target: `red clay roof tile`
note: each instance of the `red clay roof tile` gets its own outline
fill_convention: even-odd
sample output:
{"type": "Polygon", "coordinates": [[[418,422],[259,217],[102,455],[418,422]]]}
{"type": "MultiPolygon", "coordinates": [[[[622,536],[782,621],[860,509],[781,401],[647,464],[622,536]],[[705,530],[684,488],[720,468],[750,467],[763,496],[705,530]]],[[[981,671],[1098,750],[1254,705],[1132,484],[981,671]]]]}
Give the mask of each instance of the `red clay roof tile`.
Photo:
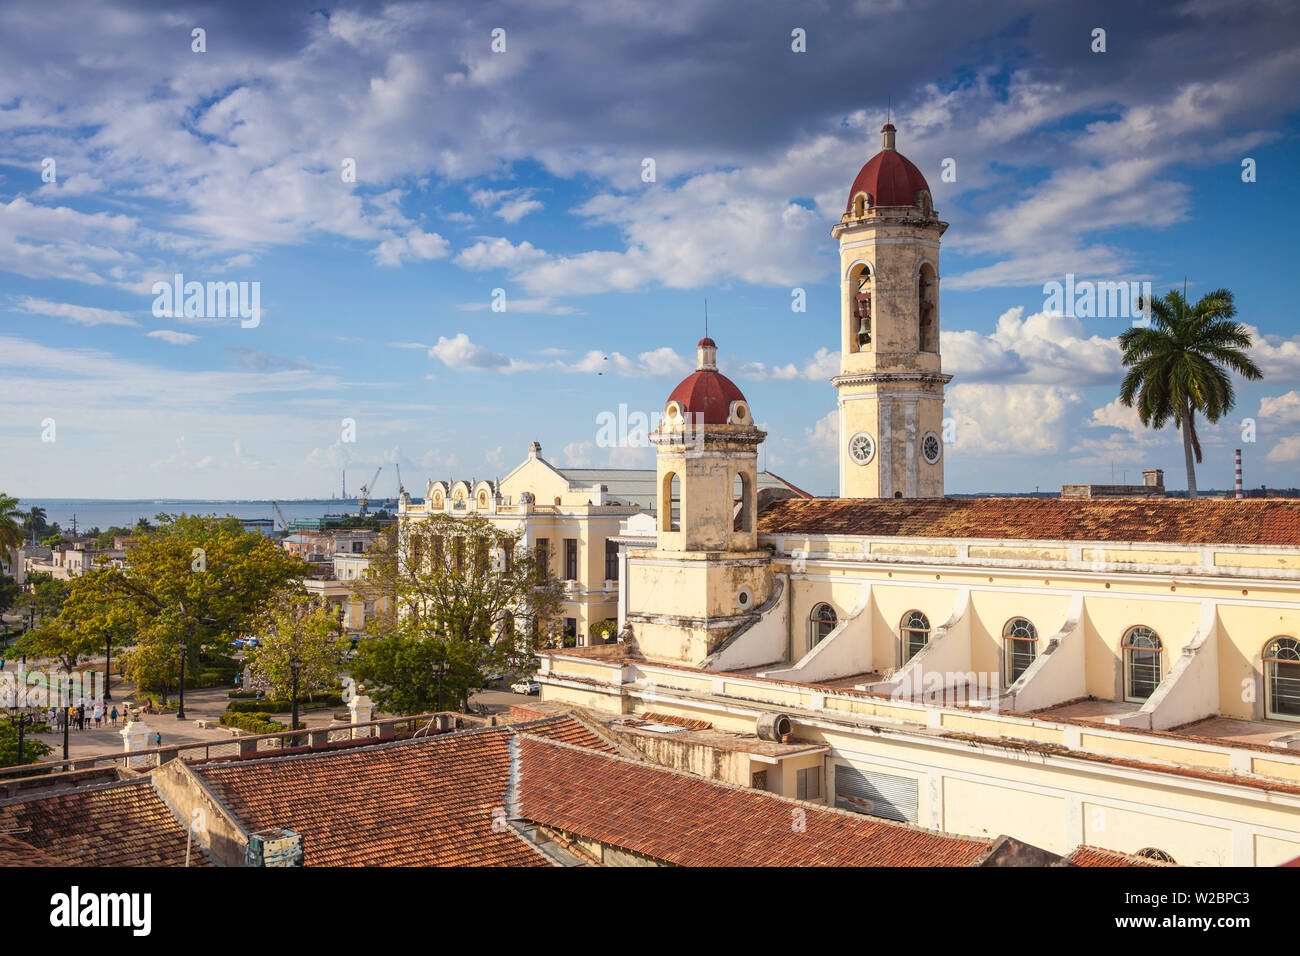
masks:
{"type": "Polygon", "coordinates": [[[517,740],[520,757],[517,813],[522,819],[677,865],[711,866],[971,866],[992,847],[990,840],[953,836],[727,784],[668,769],[523,735],[517,740]]]}
{"type": "Polygon", "coordinates": [[[1174,498],[1076,499],[1037,498],[807,499],[790,498],[775,501],[759,516],[758,531],[770,535],[846,535],[951,538],[1050,540],[1199,544],[1300,546],[1300,499],[1178,499],[1174,498]]]}

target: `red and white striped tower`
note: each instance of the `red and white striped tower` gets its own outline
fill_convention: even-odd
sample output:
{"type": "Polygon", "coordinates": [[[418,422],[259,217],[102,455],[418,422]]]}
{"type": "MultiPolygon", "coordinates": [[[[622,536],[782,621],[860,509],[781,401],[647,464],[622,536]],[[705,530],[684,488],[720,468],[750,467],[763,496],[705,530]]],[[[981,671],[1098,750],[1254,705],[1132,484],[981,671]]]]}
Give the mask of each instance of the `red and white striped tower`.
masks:
{"type": "Polygon", "coordinates": [[[1243,499],[1242,462],[1241,449],[1237,448],[1235,452],[1235,499],[1243,499]]]}

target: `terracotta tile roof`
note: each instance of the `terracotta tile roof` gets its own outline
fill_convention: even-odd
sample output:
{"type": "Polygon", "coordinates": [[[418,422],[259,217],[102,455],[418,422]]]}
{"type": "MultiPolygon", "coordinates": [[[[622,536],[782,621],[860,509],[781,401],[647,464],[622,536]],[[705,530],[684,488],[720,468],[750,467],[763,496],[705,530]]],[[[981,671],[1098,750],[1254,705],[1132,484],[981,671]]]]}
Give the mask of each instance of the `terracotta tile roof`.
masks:
{"type": "Polygon", "coordinates": [[[772,535],[846,535],[957,538],[1059,540],[1159,543],[1300,546],[1300,499],[1066,499],[1042,498],[811,499],[781,498],[760,514],[758,533],[772,535]]]}
{"type": "Polygon", "coordinates": [[[443,866],[546,866],[547,858],[502,822],[509,775],[509,736],[518,730],[604,751],[611,745],[571,717],[552,718],[500,728],[488,728],[351,750],[199,766],[193,769],[248,831],[284,826],[303,834],[304,866],[443,866]]]}
{"type": "Polygon", "coordinates": [[[642,720],[657,723],[681,726],[693,730],[710,730],[714,725],[709,721],[659,713],[651,711],[647,711],[637,716],[642,720]]]}
{"type": "MultiPolygon", "coordinates": [[[[48,794],[0,804],[0,831],[11,831],[9,848],[0,855],[0,861],[8,863],[23,853],[22,844],[34,849],[42,859],[19,864],[104,867],[185,866],[187,834],[146,778],[103,786],[48,794]]],[[[190,866],[211,865],[195,843],[190,854],[190,866]]]]}
{"type": "Polygon", "coordinates": [[[957,837],[723,783],[521,734],[517,740],[520,762],[516,815],[525,820],[678,865],[713,866],[970,866],[991,849],[991,840],[957,837]],[[802,832],[793,827],[796,809],[804,812],[802,832]]]}
{"type": "Polygon", "coordinates": [[[1067,856],[1064,863],[1068,865],[1083,867],[1164,867],[1173,865],[1165,862],[1086,845],[1079,845],[1067,856]]]}

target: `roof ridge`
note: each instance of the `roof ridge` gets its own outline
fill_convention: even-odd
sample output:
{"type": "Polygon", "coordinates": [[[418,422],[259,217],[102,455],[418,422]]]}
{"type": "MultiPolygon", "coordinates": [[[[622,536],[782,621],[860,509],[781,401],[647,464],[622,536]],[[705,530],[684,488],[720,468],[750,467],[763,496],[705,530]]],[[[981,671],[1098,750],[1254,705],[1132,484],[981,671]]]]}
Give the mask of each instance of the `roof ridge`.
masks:
{"type": "Polygon", "coordinates": [[[50,791],[37,792],[0,799],[0,807],[6,807],[34,800],[41,800],[73,794],[94,792],[140,785],[150,785],[150,774],[144,774],[134,778],[120,779],[101,783],[50,791]]]}
{"type": "Polygon", "coordinates": [[[405,745],[434,743],[488,733],[510,733],[513,727],[529,726],[564,718],[567,712],[543,717],[517,724],[488,725],[463,728],[422,737],[410,736],[347,748],[308,750],[299,753],[219,759],[192,765],[196,770],[276,762],[378,751],[405,745]]]}

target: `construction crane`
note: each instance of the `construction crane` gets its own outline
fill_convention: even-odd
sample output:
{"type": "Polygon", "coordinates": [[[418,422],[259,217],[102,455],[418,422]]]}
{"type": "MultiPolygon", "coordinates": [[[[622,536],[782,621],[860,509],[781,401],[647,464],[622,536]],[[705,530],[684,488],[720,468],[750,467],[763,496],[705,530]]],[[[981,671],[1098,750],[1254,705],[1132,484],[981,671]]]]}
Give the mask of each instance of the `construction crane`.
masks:
{"type": "Polygon", "coordinates": [[[368,501],[370,496],[377,485],[377,481],[382,470],[382,465],[381,465],[368,485],[363,485],[360,490],[359,503],[360,509],[359,513],[363,516],[368,513],[368,501]]]}
{"type": "Polygon", "coordinates": [[[275,511],[279,518],[281,526],[286,532],[290,530],[289,522],[277,502],[273,500],[272,503],[275,511]]]}
{"type": "Polygon", "coordinates": [[[402,482],[400,471],[400,464],[395,463],[396,473],[397,471],[398,489],[398,499],[399,501],[406,491],[402,482]]]}

